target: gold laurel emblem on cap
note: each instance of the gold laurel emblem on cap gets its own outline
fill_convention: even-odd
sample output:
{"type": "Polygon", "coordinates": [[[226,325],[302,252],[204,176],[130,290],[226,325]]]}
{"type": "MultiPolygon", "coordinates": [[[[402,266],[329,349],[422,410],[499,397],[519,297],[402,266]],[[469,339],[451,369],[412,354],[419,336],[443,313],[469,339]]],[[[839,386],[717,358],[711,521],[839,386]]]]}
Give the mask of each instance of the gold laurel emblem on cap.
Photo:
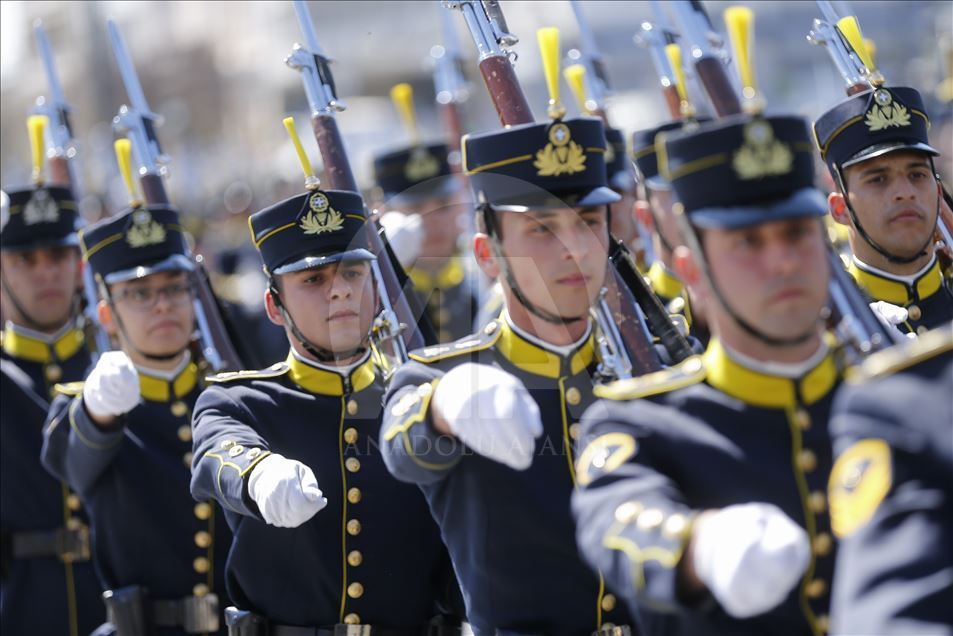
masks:
{"type": "Polygon", "coordinates": [[[874,102],[866,114],[865,122],[871,133],[892,127],[904,127],[910,125],[910,115],[906,107],[899,103],[895,103],[892,95],[888,90],[878,89],[874,94],[874,102]]]}
{"type": "Polygon", "coordinates": [[[791,172],[793,164],[793,153],[788,145],[775,139],[773,128],[767,121],[757,120],[746,125],[743,132],[745,142],[742,146],[734,155],[732,164],[736,173],[741,180],[750,180],[773,176],[783,175],[791,172]]]}
{"type": "Polygon", "coordinates": [[[868,522],[891,487],[892,479],[891,452],[887,444],[881,439],[864,439],[851,446],[836,461],[830,476],[828,497],[833,531],[839,537],[848,536],[868,522]]]}
{"type": "Polygon", "coordinates": [[[126,231],[126,239],[130,246],[134,248],[138,248],[163,242],[166,237],[166,230],[162,225],[154,220],[148,210],[136,210],[132,216],[132,226],[126,231]]]}
{"type": "Polygon", "coordinates": [[[343,217],[341,213],[331,207],[326,195],[321,192],[316,192],[310,197],[309,204],[310,212],[302,218],[299,227],[307,234],[316,235],[340,230],[343,226],[343,217]]]}
{"type": "Polygon", "coordinates": [[[407,180],[414,182],[418,182],[435,176],[439,173],[440,167],[438,159],[422,147],[417,147],[412,152],[407,163],[405,164],[404,173],[407,180]]]}
{"type": "Polygon", "coordinates": [[[27,225],[33,225],[39,223],[56,223],[59,219],[59,210],[56,202],[47,190],[40,188],[34,192],[24,210],[24,223],[27,225]]]}
{"type": "Polygon", "coordinates": [[[533,165],[538,169],[537,176],[559,176],[563,174],[574,174],[585,170],[586,155],[582,147],[571,139],[571,134],[567,125],[563,123],[556,123],[549,130],[549,143],[542,149],[536,153],[536,159],[533,165]]]}

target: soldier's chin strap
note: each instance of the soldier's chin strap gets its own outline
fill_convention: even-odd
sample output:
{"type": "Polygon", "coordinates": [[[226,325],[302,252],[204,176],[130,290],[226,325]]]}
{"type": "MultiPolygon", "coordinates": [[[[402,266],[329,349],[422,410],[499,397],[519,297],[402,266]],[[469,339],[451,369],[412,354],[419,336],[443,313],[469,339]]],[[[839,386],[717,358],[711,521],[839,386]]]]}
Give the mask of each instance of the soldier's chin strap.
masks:
{"type": "MultiPolygon", "coordinates": [[[[838,185],[843,195],[845,204],[854,227],[858,233],[867,244],[891,263],[900,264],[909,264],[929,254],[928,249],[932,242],[936,226],[939,220],[940,202],[940,196],[938,196],[935,214],[935,220],[933,228],[922,246],[913,256],[905,257],[895,255],[877,243],[867,232],[863,227],[854,209],[849,200],[849,194],[841,167],[836,165],[834,173],[838,185]]],[[[930,161],[931,171],[937,184],[941,182],[936,174],[932,157],[928,161],[930,161]]]]}
{"type": "Polygon", "coordinates": [[[319,362],[332,363],[348,360],[367,351],[366,340],[362,341],[361,346],[345,351],[336,352],[317,345],[308,340],[298,328],[280,298],[280,294],[273,278],[269,277],[268,288],[271,295],[286,324],[290,327],[292,334],[306,352],[315,357],[319,362]]]}
{"type": "Polygon", "coordinates": [[[521,290],[509,265],[508,260],[502,250],[499,228],[496,222],[496,217],[490,205],[485,203],[480,207],[490,241],[492,252],[499,264],[503,276],[516,299],[532,314],[543,320],[552,324],[565,325],[588,319],[590,314],[575,317],[565,317],[539,307],[530,301],[521,290]]]}
{"type": "Polygon", "coordinates": [[[81,297],[78,291],[74,291],[70,307],[70,311],[66,321],[60,324],[44,324],[33,317],[20,302],[8,284],[5,277],[0,272],[0,285],[17,312],[26,324],[24,326],[33,330],[43,332],[61,327],[68,322],[73,322],[80,314],[81,297]]]}

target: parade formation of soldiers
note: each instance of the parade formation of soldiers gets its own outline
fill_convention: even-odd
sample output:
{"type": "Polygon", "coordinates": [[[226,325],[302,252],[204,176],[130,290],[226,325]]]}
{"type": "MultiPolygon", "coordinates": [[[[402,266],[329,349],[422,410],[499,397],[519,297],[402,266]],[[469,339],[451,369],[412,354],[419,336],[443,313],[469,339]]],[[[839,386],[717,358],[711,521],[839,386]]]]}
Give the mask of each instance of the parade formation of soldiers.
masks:
{"type": "MultiPolygon", "coordinates": [[[[304,176],[297,193],[248,216],[248,237],[266,280],[259,319],[287,342],[287,356],[257,365],[267,350],[248,321],[222,302],[165,187],[154,120],[117,26],[108,27],[130,101],[117,118],[116,158],[130,201],[124,211],[89,224],[79,214],[64,97],[52,77],[51,107],[28,118],[34,180],[27,187],[4,183],[0,236],[0,383],[0,629],[3,635],[457,636],[870,635],[953,635],[953,201],[936,168],[929,109],[920,91],[891,84],[879,70],[854,18],[823,2],[810,38],[830,51],[848,94],[814,121],[768,111],[754,78],[751,9],[731,6],[724,14],[732,52],[716,38],[701,2],[674,2],[655,7],[679,27],[643,24],[671,120],[630,134],[611,125],[604,72],[593,49],[563,73],[557,29],[537,32],[550,102],[530,105],[520,86],[508,48],[513,42],[498,2],[447,1],[444,15],[466,19],[500,129],[464,130],[452,96],[445,101],[448,134],[438,143],[421,139],[409,84],[390,92],[412,143],[374,158],[374,185],[362,196],[334,115],[342,107],[306,1],[293,1],[303,38],[285,63],[300,72],[324,171],[317,176],[290,116],[284,123],[304,176]],[[559,94],[564,76],[582,115],[569,117],[559,94]]],[[[586,44],[594,49],[581,2],[572,2],[586,44]]]]}

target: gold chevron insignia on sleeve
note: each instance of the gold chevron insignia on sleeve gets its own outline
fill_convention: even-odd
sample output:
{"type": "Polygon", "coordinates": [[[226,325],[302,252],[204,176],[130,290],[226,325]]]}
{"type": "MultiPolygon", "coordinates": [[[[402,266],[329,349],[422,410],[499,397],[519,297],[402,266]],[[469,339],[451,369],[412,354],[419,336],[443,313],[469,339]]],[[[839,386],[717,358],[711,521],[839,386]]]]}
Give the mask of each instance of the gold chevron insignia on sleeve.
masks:
{"type": "Polygon", "coordinates": [[[54,385],[54,392],[72,397],[74,397],[81,395],[84,387],[84,381],[77,381],[75,382],[61,383],[54,385]]]}
{"type": "Polygon", "coordinates": [[[610,473],[617,469],[637,453],[637,443],[635,438],[626,433],[612,432],[600,436],[591,441],[582,452],[577,462],[576,472],[578,485],[589,485],[598,475],[610,473]]]}
{"type": "Polygon", "coordinates": [[[881,439],[864,439],[853,444],[838,458],[832,470],[829,482],[829,497],[832,528],[836,536],[840,538],[849,536],[869,521],[890,489],[892,482],[892,472],[891,453],[888,445],[881,439]]]}
{"type": "Polygon", "coordinates": [[[705,379],[706,373],[701,356],[693,355],[674,366],[655,372],[628,379],[618,380],[607,384],[594,386],[594,393],[597,397],[617,401],[638,399],[666,393],[698,383],[705,379]]]}

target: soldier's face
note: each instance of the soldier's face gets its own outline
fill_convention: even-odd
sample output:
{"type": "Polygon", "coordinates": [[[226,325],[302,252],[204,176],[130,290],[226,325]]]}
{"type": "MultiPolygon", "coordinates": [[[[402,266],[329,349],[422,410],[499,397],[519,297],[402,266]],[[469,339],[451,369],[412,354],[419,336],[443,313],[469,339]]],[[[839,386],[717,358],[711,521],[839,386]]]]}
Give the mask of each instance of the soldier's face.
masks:
{"type": "MultiPolygon", "coordinates": [[[[603,286],[607,267],[608,232],[605,208],[601,207],[577,210],[573,208],[498,213],[502,228],[502,248],[508,264],[523,294],[537,307],[560,316],[571,317],[586,315],[599,290],[603,286]]],[[[488,260],[480,259],[481,266],[488,275],[495,278],[499,273],[499,265],[493,257],[488,260]]]]}
{"type": "Polygon", "coordinates": [[[677,220],[672,209],[674,201],[672,191],[647,187],[648,202],[654,215],[653,219],[656,223],[656,230],[667,243],[673,247],[682,243],[677,220]]]}
{"type": "MultiPolygon", "coordinates": [[[[822,225],[815,217],[774,222],[735,230],[712,229],[703,231],[703,242],[710,275],[731,308],[744,320],[765,334],[779,338],[792,338],[808,332],[817,322],[827,298],[829,274],[822,225]]],[[[737,328],[724,306],[706,290],[703,298],[712,322],[718,325],[719,332],[737,328]]]]}
{"type": "Polygon", "coordinates": [[[150,366],[156,364],[145,358],[140,359],[139,352],[161,356],[180,352],[188,346],[194,329],[194,287],[187,273],[180,271],[171,271],[152,274],[139,279],[114,284],[109,287],[113,302],[111,310],[105,303],[100,303],[100,321],[107,333],[119,339],[125,351],[134,361],[150,366]]]}
{"type": "Polygon", "coordinates": [[[620,201],[611,204],[611,232],[613,236],[623,241],[627,246],[631,246],[638,236],[634,209],[636,200],[634,195],[630,193],[624,193],[620,201]]]}
{"type": "Polygon", "coordinates": [[[418,264],[426,268],[428,258],[439,259],[441,264],[446,257],[455,255],[461,227],[460,223],[465,207],[457,198],[452,196],[429,199],[418,203],[406,204],[401,211],[419,214],[422,220],[423,234],[418,264]]]}
{"type": "Polygon", "coordinates": [[[55,247],[21,251],[0,251],[0,270],[4,283],[0,288],[0,300],[2,304],[2,314],[15,323],[43,331],[55,331],[64,325],[69,318],[74,294],[82,284],[81,263],[78,247],[55,247]],[[17,306],[17,302],[27,316],[22,315],[17,306]]]}
{"type": "MultiPolygon", "coordinates": [[[[281,299],[295,324],[307,340],[327,350],[343,352],[359,348],[366,339],[375,313],[377,303],[370,264],[364,261],[329,264],[323,267],[282,275],[279,282],[281,299]]],[[[269,318],[278,325],[285,327],[290,341],[296,345],[297,341],[291,333],[270,296],[266,292],[266,302],[269,318]]],[[[303,350],[298,352],[307,355],[303,350]]]]}
{"type": "MultiPolygon", "coordinates": [[[[844,174],[851,204],[863,228],[875,242],[896,256],[909,257],[916,255],[930,237],[936,225],[939,191],[928,160],[924,154],[915,152],[895,152],[848,167],[844,174]]],[[[863,241],[861,237],[852,236],[852,248],[863,241]]]]}

